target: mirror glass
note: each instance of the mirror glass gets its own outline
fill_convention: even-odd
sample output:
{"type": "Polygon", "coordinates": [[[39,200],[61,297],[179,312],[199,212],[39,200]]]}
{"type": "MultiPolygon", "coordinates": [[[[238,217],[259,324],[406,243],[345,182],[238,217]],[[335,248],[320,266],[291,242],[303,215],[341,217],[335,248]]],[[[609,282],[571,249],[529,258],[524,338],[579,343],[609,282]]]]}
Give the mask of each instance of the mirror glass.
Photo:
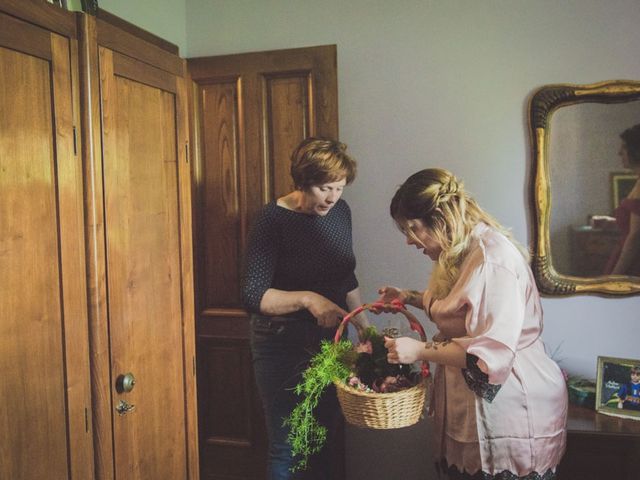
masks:
{"type": "MultiPolygon", "coordinates": [[[[625,239],[625,233],[616,217],[625,207],[617,209],[627,196],[638,180],[638,168],[631,169],[620,153],[624,143],[620,136],[626,130],[640,123],[640,82],[612,81],[589,85],[555,85],[544,87],[533,96],[530,107],[530,119],[533,144],[534,196],[536,236],[532,261],[539,288],[547,294],[598,293],[614,295],[640,293],[640,270],[631,267],[617,275],[612,274],[625,239]]],[[[640,257],[635,262],[640,268],[640,257]]]]}

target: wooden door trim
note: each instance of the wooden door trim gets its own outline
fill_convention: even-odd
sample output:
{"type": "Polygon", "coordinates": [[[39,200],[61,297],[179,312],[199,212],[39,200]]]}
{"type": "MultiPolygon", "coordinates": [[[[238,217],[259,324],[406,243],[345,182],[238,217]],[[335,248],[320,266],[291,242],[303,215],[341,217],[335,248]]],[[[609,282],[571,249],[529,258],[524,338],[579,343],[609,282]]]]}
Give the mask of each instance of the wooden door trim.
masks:
{"type": "Polygon", "coordinates": [[[223,316],[219,314],[215,315],[200,314],[200,319],[205,319],[208,321],[202,321],[198,328],[198,338],[215,338],[223,340],[236,339],[247,339],[250,333],[249,324],[245,311],[242,315],[223,316]],[[225,332],[223,335],[219,334],[221,329],[225,332]],[[245,321],[238,321],[240,317],[245,321]]]}
{"type": "Polygon", "coordinates": [[[52,32],[71,38],[77,38],[76,14],[50,4],[42,0],[3,0],[0,4],[0,11],[34,24],[52,32]]]}
{"type": "Polygon", "coordinates": [[[183,76],[176,79],[177,84],[176,105],[177,118],[176,123],[177,129],[179,190],[180,246],[182,285],[183,355],[185,390],[185,400],[188,480],[198,480],[200,476],[199,466],[198,421],[196,382],[196,346],[195,323],[195,304],[192,223],[192,176],[191,155],[189,141],[189,130],[186,79],[186,62],[182,59],[182,68],[183,76]]]}
{"type": "Polygon", "coordinates": [[[114,74],[144,84],[158,88],[172,93],[177,94],[176,76],[165,71],[139,61],[133,58],[114,52],[113,55],[113,62],[114,74]]]}
{"type": "Polygon", "coordinates": [[[310,70],[314,66],[331,67],[335,70],[337,58],[337,45],[323,45],[321,46],[307,47],[223,55],[212,57],[196,57],[188,59],[189,71],[194,81],[204,78],[209,78],[214,71],[217,76],[238,74],[244,72],[250,67],[252,71],[257,69],[267,74],[271,71],[282,71],[282,66],[279,60],[279,56],[286,55],[291,57],[292,61],[299,65],[291,71],[306,70],[306,64],[310,70]],[[326,57],[329,57],[332,64],[327,64],[326,57]]]}
{"type": "Polygon", "coordinates": [[[15,50],[50,61],[52,60],[51,43],[51,33],[37,26],[23,22],[8,15],[0,14],[0,46],[10,49],[15,50]]]}
{"type": "Polygon", "coordinates": [[[69,437],[69,454],[71,478],[92,478],[94,473],[92,430],[88,420],[91,414],[91,383],[90,379],[87,310],[87,286],[85,272],[84,236],[83,185],[82,161],[77,150],[80,145],[74,146],[74,128],[78,125],[79,95],[77,83],[77,42],[55,34],[51,34],[52,67],[52,82],[54,94],[57,163],[58,173],[58,206],[60,218],[60,229],[62,285],[65,333],[66,395],[69,437]]]}
{"type": "Polygon", "coordinates": [[[102,150],[99,87],[100,80],[98,64],[97,29],[95,18],[88,15],[82,15],[80,22],[80,63],[81,111],[84,128],[82,130],[82,152],[85,176],[85,212],[88,290],[89,334],[91,355],[90,359],[93,414],[92,418],[94,437],[94,465],[96,478],[102,480],[113,480],[115,476],[113,457],[113,438],[111,390],[111,377],[109,355],[108,320],[106,281],[106,263],[103,194],[103,183],[101,163],[102,150]]]}
{"type": "Polygon", "coordinates": [[[97,38],[98,44],[116,52],[126,55],[163,70],[178,76],[183,76],[183,68],[182,59],[158,46],[150,43],[104,20],[97,18],[97,38]]]}
{"type": "Polygon", "coordinates": [[[247,318],[247,312],[243,309],[214,308],[205,308],[199,313],[204,316],[216,317],[221,316],[239,318],[247,318]]]}

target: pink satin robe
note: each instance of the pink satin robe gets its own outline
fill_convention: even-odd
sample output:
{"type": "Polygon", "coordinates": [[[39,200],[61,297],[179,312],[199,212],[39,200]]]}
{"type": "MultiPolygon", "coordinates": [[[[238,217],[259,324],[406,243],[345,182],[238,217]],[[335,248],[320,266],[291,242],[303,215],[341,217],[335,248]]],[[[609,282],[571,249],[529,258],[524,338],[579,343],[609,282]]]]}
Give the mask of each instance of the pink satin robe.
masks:
{"type": "Polygon", "coordinates": [[[443,333],[466,331],[465,335],[451,339],[485,363],[489,383],[502,385],[491,403],[472,391],[465,380],[460,368],[438,365],[435,375],[431,405],[435,428],[437,457],[472,475],[480,469],[493,476],[506,470],[520,477],[535,471],[541,475],[550,469],[555,471],[565,450],[566,437],[567,391],[563,374],[557,365],[546,353],[540,337],[543,325],[540,299],[531,270],[521,254],[509,240],[482,222],[474,228],[472,249],[462,265],[459,279],[446,298],[431,301],[430,292],[425,292],[424,305],[430,317],[443,333]]]}

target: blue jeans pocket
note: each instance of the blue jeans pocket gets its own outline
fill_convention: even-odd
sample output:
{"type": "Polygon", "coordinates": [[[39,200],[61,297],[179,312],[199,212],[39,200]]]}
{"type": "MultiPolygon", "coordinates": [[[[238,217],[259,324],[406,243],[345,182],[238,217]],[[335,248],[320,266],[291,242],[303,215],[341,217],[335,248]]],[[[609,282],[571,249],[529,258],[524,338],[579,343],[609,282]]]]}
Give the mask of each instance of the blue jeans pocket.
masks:
{"type": "Polygon", "coordinates": [[[260,335],[271,336],[278,335],[283,333],[285,328],[285,324],[281,322],[277,322],[273,320],[269,317],[259,316],[252,316],[251,321],[251,327],[253,335],[260,335]]]}

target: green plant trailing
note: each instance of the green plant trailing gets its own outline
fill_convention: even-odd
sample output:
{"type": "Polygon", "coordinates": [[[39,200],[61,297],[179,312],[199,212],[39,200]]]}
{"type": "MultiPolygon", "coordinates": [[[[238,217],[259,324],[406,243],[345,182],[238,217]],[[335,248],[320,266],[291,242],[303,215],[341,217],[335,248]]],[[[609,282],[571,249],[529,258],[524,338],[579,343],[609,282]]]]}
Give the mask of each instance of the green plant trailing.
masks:
{"type": "Polygon", "coordinates": [[[320,451],[326,440],[327,429],[316,420],[314,412],[325,389],[336,380],[341,381],[358,390],[366,392],[389,393],[414,386],[419,380],[419,373],[413,371],[410,365],[389,364],[387,360],[387,350],[384,344],[384,337],[376,332],[375,327],[368,327],[361,335],[360,342],[355,347],[349,340],[341,340],[336,343],[325,341],[321,342],[320,351],[310,360],[310,365],[303,373],[301,382],[295,387],[295,392],[303,398],[284,422],[289,428],[288,440],[296,461],[292,471],[304,470],[307,466],[309,457],[320,451]]]}
{"type": "Polygon", "coordinates": [[[302,381],[294,388],[297,394],[303,396],[303,400],[296,406],[284,423],[290,427],[288,438],[294,457],[299,457],[292,470],[294,471],[306,469],[308,460],[310,456],[320,451],[326,440],[326,428],[317,421],[313,413],[324,390],[337,378],[342,379],[347,377],[350,373],[349,358],[353,356],[353,345],[347,340],[343,340],[337,343],[332,343],[326,340],[321,343],[320,352],[313,357],[308,368],[303,372],[302,381]]]}

